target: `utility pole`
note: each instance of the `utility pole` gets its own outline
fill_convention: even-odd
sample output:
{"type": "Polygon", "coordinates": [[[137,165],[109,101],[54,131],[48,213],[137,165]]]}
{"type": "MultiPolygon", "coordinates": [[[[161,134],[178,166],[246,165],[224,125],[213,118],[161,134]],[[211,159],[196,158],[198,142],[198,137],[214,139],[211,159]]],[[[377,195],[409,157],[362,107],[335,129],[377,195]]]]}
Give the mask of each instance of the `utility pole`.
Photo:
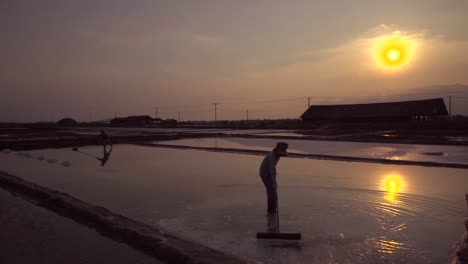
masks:
{"type": "Polygon", "coordinates": [[[307,97],[308,101],[308,106],[310,109],[310,101],[311,97],[307,97]]]}
{"type": "Polygon", "coordinates": [[[249,110],[246,110],[246,119],[248,122],[249,118],[249,110]]]}
{"type": "Polygon", "coordinates": [[[451,120],[452,118],[452,96],[449,96],[449,114],[451,120]]]}
{"type": "Polygon", "coordinates": [[[449,97],[449,119],[453,118],[452,117],[452,100],[450,95],[449,97]]]}
{"type": "Polygon", "coordinates": [[[217,119],[217,105],[220,103],[213,103],[214,107],[214,120],[216,123],[217,119]]]}
{"type": "Polygon", "coordinates": [[[158,107],[155,107],[155,118],[158,118],[158,107]]]}

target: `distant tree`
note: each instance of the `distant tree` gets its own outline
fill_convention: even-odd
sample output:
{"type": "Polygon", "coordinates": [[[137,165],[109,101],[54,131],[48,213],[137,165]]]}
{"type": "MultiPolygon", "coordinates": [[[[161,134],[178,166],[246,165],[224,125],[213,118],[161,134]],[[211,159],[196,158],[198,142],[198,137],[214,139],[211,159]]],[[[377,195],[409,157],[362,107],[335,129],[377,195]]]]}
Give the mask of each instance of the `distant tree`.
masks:
{"type": "Polygon", "coordinates": [[[71,118],[64,118],[62,119],[57,122],[59,124],[57,125],[64,126],[75,126],[79,123],[77,121],[71,118]]]}

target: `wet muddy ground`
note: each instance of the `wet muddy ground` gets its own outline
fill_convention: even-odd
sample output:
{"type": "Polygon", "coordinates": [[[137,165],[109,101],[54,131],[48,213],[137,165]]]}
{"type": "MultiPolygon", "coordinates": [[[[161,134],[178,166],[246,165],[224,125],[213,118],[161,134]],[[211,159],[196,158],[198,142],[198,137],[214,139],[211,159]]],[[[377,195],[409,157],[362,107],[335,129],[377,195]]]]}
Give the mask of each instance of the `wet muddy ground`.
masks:
{"type": "Polygon", "coordinates": [[[30,263],[58,264],[69,263],[98,264],[102,263],[117,264],[133,263],[138,264],[162,264],[162,263],[133,249],[126,245],[103,237],[94,231],[71,220],[55,214],[28,201],[18,196],[14,196],[0,188],[0,248],[0,263],[5,264],[30,263]]]}
{"type": "MultiPolygon", "coordinates": [[[[467,171],[461,169],[433,168],[287,158],[282,159],[278,166],[281,229],[286,232],[302,232],[303,240],[299,243],[276,243],[255,240],[255,233],[267,229],[265,191],[257,174],[261,156],[188,150],[180,150],[142,147],[131,145],[116,145],[109,161],[105,167],[101,167],[99,161],[92,157],[66,149],[53,149],[21,152],[0,153],[0,170],[16,175],[45,186],[66,192],[90,203],[106,207],[114,211],[152,225],[156,225],[182,236],[220,250],[267,263],[445,263],[454,254],[453,245],[460,239],[463,232],[463,218],[466,214],[464,193],[468,191],[467,171]],[[62,165],[66,160],[70,166],[62,165]]],[[[81,151],[98,157],[102,151],[100,147],[82,147],[81,151]]]]}

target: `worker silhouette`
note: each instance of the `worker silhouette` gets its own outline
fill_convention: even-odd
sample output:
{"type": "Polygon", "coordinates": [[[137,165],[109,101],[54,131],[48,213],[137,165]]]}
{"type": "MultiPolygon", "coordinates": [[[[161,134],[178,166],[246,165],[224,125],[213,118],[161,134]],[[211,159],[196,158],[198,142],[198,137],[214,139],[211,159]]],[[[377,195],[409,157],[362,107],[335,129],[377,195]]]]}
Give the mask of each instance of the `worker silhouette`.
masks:
{"type": "Polygon", "coordinates": [[[263,160],[260,166],[259,173],[262,180],[265,186],[267,194],[267,211],[270,215],[276,213],[277,209],[277,187],[276,174],[277,176],[276,166],[281,156],[282,157],[287,156],[287,152],[288,144],[283,142],[278,142],[276,146],[273,151],[267,154],[263,160]]]}
{"type": "Polygon", "coordinates": [[[101,140],[102,138],[103,153],[103,157],[101,158],[97,158],[101,163],[102,168],[105,165],[109,159],[112,151],[112,142],[109,135],[102,129],[101,128],[100,134],[101,140]],[[107,146],[109,146],[109,149],[107,149],[107,146]]]}
{"type": "Polygon", "coordinates": [[[109,159],[112,151],[112,146],[111,144],[109,149],[110,150],[108,150],[106,145],[103,145],[103,157],[101,158],[95,158],[101,162],[101,165],[102,167],[105,166],[105,165],[109,159]]]}
{"type": "Polygon", "coordinates": [[[110,137],[102,128],[100,131],[100,137],[102,141],[103,146],[110,145],[112,148],[112,142],[110,137]]]}

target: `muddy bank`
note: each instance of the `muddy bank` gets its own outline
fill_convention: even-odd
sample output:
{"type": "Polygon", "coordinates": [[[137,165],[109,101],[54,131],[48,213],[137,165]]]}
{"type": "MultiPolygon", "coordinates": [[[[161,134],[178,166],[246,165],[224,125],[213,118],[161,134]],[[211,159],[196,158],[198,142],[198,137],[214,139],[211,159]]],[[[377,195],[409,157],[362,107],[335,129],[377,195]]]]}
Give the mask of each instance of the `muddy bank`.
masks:
{"type": "MultiPolygon", "coordinates": [[[[374,158],[354,157],[333,155],[311,154],[293,153],[289,153],[287,157],[300,158],[305,158],[327,160],[343,161],[354,162],[359,162],[378,163],[383,164],[406,165],[411,165],[431,167],[459,168],[464,169],[468,169],[468,164],[434,162],[424,161],[395,160],[380,159],[374,158]]],[[[201,147],[189,146],[174,145],[154,143],[142,143],[141,146],[156,147],[172,148],[177,149],[193,149],[210,151],[219,152],[238,153],[256,155],[265,155],[270,151],[248,149],[226,148],[201,147]]]]}
{"type": "MultiPolygon", "coordinates": [[[[9,149],[17,151],[26,150],[33,150],[51,148],[65,148],[78,147],[90,145],[101,145],[103,140],[95,136],[82,136],[78,137],[66,136],[54,136],[56,137],[44,138],[16,138],[9,140],[0,141],[0,149],[9,149]]],[[[165,140],[172,140],[186,138],[176,135],[144,135],[142,136],[121,136],[112,138],[112,142],[115,144],[126,144],[146,142],[156,140],[154,141],[165,140]]]]}
{"type": "Polygon", "coordinates": [[[436,136],[433,135],[429,136],[410,136],[403,134],[393,133],[389,134],[381,133],[367,133],[352,135],[345,134],[343,135],[326,135],[320,134],[314,135],[305,133],[302,137],[286,135],[267,135],[269,134],[261,135],[239,134],[234,134],[230,136],[249,138],[260,138],[283,139],[308,140],[338,141],[348,142],[379,143],[387,143],[410,144],[440,145],[447,145],[468,146],[468,141],[465,141],[466,135],[462,135],[463,140],[453,140],[450,138],[456,138],[455,136],[451,137],[442,135],[436,136]]]}
{"type": "MultiPolygon", "coordinates": [[[[465,231],[462,242],[459,244],[456,255],[458,259],[459,263],[464,264],[468,264],[468,217],[466,217],[464,222],[465,230],[465,231]]],[[[467,207],[468,207],[468,194],[465,194],[465,198],[467,207]]]]}
{"type": "Polygon", "coordinates": [[[0,187],[0,260],[1,264],[17,264],[21,263],[48,264],[80,263],[85,264],[126,264],[130,263],[141,264],[164,264],[163,262],[136,250],[124,243],[114,241],[99,234],[93,230],[70,219],[59,215],[45,208],[38,206],[19,195],[13,195],[0,187]]]}
{"type": "Polygon", "coordinates": [[[254,263],[225,253],[217,251],[190,241],[176,237],[163,231],[158,228],[147,225],[117,214],[115,214],[105,208],[89,204],[64,193],[52,190],[24,180],[15,176],[0,172],[0,187],[12,192],[20,194],[33,201],[40,206],[47,208],[59,214],[72,219],[79,223],[86,225],[96,230],[101,234],[112,239],[126,243],[134,248],[165,262],[170,263],[208,264],[221,263],[233,264],[250,263],[254,263]]]}

